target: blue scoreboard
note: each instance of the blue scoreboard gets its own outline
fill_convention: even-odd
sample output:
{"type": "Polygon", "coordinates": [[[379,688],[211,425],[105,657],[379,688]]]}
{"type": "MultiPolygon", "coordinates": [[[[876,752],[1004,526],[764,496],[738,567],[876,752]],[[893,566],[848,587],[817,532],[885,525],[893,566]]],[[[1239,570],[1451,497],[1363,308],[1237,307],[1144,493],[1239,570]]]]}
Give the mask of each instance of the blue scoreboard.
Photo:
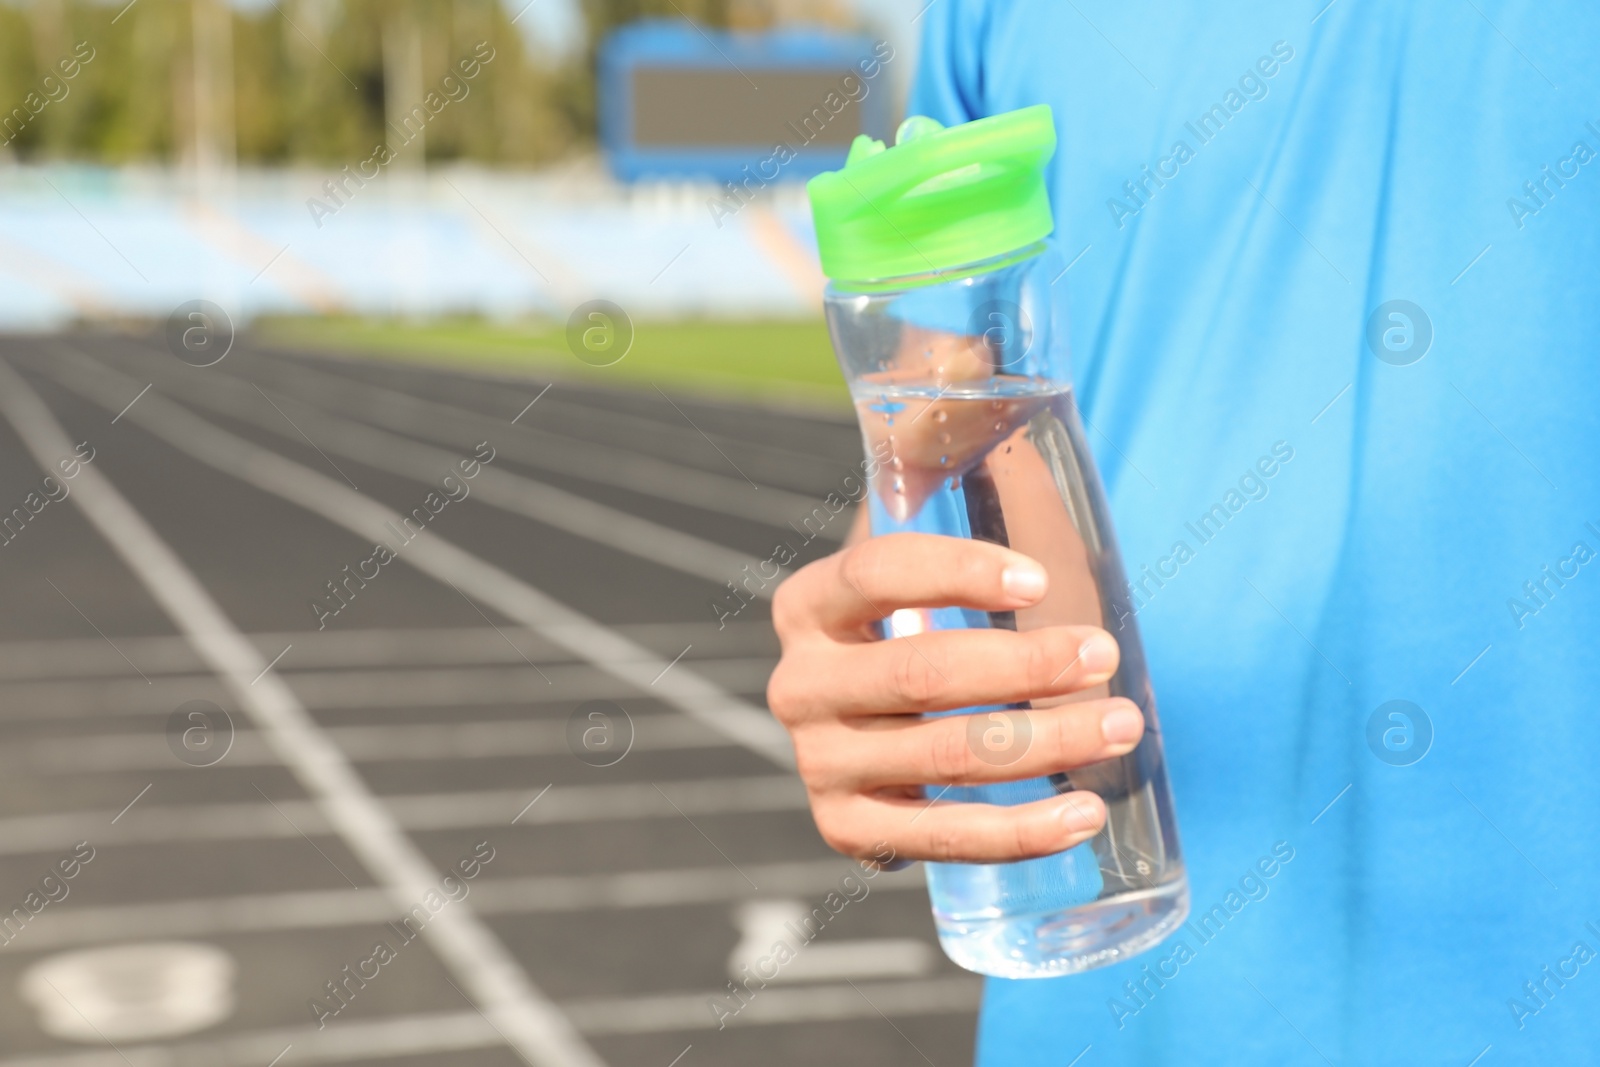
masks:
{"type": "Polygon", "coordinates": [[[611,32],[599,50],[599,123],[601,144],[613,173],[624,182],[648,178],[693,178],[742,183],[801,179],[841,166],[853,138],[862,133],[885,139],[892,130],[894,104],[889,73],[895,54],[891,45],[868,37],[818,29],[786,29],[762,33],[736,33],[706,29],[689,22],[654,20],[632,23],[611,32]]]}

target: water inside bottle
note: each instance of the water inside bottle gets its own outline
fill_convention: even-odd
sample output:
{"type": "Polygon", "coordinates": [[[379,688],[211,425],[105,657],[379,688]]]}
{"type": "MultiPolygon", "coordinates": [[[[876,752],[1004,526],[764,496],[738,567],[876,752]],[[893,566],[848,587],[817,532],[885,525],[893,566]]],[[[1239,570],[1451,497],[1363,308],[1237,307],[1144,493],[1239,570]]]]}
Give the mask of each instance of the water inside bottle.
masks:
{"type": "Polygon", "coordinates": [[[1184,920],[1188,896],[1167,789],[1152,693],[1097,475],[1079,429],[1070,387],[1044,379],[999,375],[953,384],[908,383],[895,374],[868,374],[855,381],[854,394],[869,455],[883,457],[868,495],[873,534],[911,531],[973,538],[1006,545],[1041,562],[1050,574],[1049,592],[1041,604],[1011,613],[946,607],[899,614],[885,626],[891,636],[910,636],[922,630],[983,627],[1021,631],[1066,624],[1102,626],[1116,637],[1123,651],[1119,670],[1107,683],[1069,696],[944,713],[977,716],[967,734],[976,755],[1002,766],[1021,758],[1032,734],[1027,711],[1113,695],[1129,697],[1143,709],[1148,731],[1137,749],[1125,756],[1048,777],[982,786],[926,785],[928,799],[1013,805],[1075,790],[1092,790],[1106,802],[1106,827],[1093,840],[1056,855],[1008,864],[928,864],[927,871],[935,918],[945,950],[956,962],[981,973],[1018,978],[1070,973],[1122,959],[1156,943],[1184,920]]]}

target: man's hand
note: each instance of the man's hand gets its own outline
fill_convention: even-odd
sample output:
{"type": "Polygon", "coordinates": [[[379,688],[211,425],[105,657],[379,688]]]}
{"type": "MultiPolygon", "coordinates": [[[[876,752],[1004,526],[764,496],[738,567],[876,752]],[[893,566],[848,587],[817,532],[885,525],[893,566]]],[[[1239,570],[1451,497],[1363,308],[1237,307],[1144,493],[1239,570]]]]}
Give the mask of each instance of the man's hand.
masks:
{"type": "Polygon", "coordinates": [[[868,860],[886,843],[899,858],[979,862],[1010,861],[1056,853],[1092,837],[1105,821],[1105,804],[1091,792],[1079,791],[1012,807],[932,801],[923,797],[922,785],[977,784],[1044,776],[1128,753],[1143,735],[1143,715],[1131,701],[1117,697],[1061,702],[1061,697],[1105,683],[1117,667],[1120,653],[1111,635],[1094,626],[1048,626],[1022,633],[1000,629],[944,630],[881,641],[875,624],[899,609],[957,606],[988,611],[1016,611],[1038,603],[1046,594],[1046,571],[1027,556],[993,544],[925,534],[897,534],[863,541],[804,568],[777,589],[772,616],[784,652],[768,686],[768,705],[790,732],[817,826],[832,848],[868,860]],[[1030,744],[1013,761],[998,767],[970,745],[968,716],[923,718],[925,712],[1032,700],[1030,744]]]}

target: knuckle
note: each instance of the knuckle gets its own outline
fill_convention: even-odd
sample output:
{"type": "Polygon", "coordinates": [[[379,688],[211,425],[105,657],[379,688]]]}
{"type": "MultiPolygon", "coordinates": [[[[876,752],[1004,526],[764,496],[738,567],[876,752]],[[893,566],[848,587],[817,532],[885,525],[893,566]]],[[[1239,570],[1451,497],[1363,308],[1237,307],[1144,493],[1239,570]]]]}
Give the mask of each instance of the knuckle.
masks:
{"type": "Polygon", "coordinates": [[[810,730],[794,734],[794,743],[796,763],[796,772],[810,790],[819,790],[827,787],[834,781],[839,761],[832,747],[813,736],[810,730]]]}
{"type": "Polygon", "coordinates": [[[959,545],[953,555],[950,572],[961,589],[986,591],[998,585],[1000,566],[990,545],[976,541],[968,541],[959,545]]]}
{"type": "Polygon", "coordinates": [[[802,701],[800,688],[793,665],[792,657],[784,657],[779,663],[769,678],[766,693],[768,707],[776,718],[786,726],[798,720],[802,701]]]}
{"type": "Polygon", "coordinates": [[[944,690],[944,682],[934,664],[907,639],[899,639],[903,646],[894,662],[892,678],[893,692],[900,701],[913,707],[930,707],[944,690]]]}
{"type": "Polygon", "coordinates": [[[1064,771],[1090,763],[1100,756],[1102,743],[1098,728],[1089,728],[1099,717],[1082,704],[1067,704],[1037,718],[1038,723],[1042,723],[1045,736],[1046,757],[1054,767],[1064,771]]]}
{"type": "Polygon", "coordinates": [[[777,585],[771,604],[771,616],[774,629],[782,642],[800,628],[798,606],[799,586],[805,579],[805,570],[803,569],[777,585]]]}
{"type": "Polygon", "coordinates": [[[774,590],[771,605],[771,617],[774,628],[781,640],[787,640],[819,627],[806,604],[814,598],[815,591],[824,581],[825,558],[808,564],[781,580],[774,590]]]}
{"type": "Polygon", "coordinates": [[[1052,832],[1050,827],[1035,819],[1018,818],[1013,821],[1012,845],[1016,855],[1020,858],[1030,858],[1048,854],[1059,848],[1058,835],[1052,832]]]}
{"type": "Polygon", "coordinates": [[[963,858],[963,836],[954,825],[939,821],[929,828],[926,834],[926,846],[927,858],[934,861],[957,860],[963,858]]]}
{"type": "Polygon", "coordinates": [[[1080,736],[1076,726],[1076,709],[1069,706],[1036,718],[1036,722],[1042,725],[1042,750],[1050,765],[1060,770],[1067,770],[1084,763],[1085,753],[1081,752],[1080,736]]]}
{"type": "Polygon", "coordinates": [[[862,593],[875,585],[875,579],[883,567],[882,539],[870,539],[841,552],[839,559],[839,572],[842,579],[857,593],[862,593]]]}
{"type": "Polygon", "coordinates": [[[929,767],[935,782],[942,784],[963,781],[971,776],[975,760],[968,737],[968,722],[964,716],[929,723],[930,728],[927,752],[929,767]]]}
{"type": "Polygon", "coordinates": [[[1025,681],[1031,695],[1039,695],[1053,687],[1069,658],[1062,658],[1063,642],[1059,635],[1051,633],[1043,633],[1027,637],[1020,652],[1019,674],[1025,681]]]}

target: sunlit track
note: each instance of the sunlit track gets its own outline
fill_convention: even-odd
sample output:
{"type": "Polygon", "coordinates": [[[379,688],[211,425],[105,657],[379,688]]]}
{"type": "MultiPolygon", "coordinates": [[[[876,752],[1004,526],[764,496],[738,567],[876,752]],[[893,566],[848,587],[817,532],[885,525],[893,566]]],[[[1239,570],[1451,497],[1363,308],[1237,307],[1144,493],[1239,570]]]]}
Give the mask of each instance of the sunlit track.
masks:
{"type": "MultiPolygon", "coordinates": [[[[602,426],[614,400],[588,386],[536,433],[505,428],[538,389],[512,405],[506,382],[408,372],[379,404],[362,378],[382,378],[382,366],[235,352],[216,368],[163,370],[148,344],[78,336],[93,402],[57,383],[39,342],[0,345],[73,439],[94,442],[93,470],[109,480],[234,616],[233,649],[258,669],[220,679],[189,636],[168,628],[113,551],[78,514],[83,476],[0,551],[0,683],[0,891],[24,892],[76,840],[97,850],[66,896],[0,938],[0,1067],[267,1067],[302,1063],[512,1067],[519,1038],[495,1011],[480,1015],[462,993],[472,992],[424,937],[320,1030],[307,1002],[393,930],[402,908],[366,855],[240,703],[265,686],[293,699],[436,879],[481,840],[496,853],[462,899],[597,1061],[557,1053],[551,1062],[731,1067],[830,1064],[897,1067],[965,1062],[982,984],[936,953],[919,868],[868,878],[818,839],[760,696],[779,649],[760,604],[718,620],[683,572],[487,505],[481,475],[449,526],[425,532],[335,626],[316,630],[303,598],[376,532],[372,521],[426,488],[399,464],[490,437],[512,475],[548,469],[516,458],[562,441],[569,457],[587,452],[583,420],[602,426]],[[75,1043],[44,1034],[18,991],[25,968],[76,951],[155,944],[207,947],[236,961],[238,1004],[226,1022],[196,1033],[75,1043]],[[819,908],[849,881],[864,890],[801,956],[811,972],[780,975],[721,1029],[711,1002],[725,996],[753,903],[819,908]],[[173,716],[195,699],[232,715],[231,745],[214,766],[188,765],[175,754],[173,716]],[[614,765],[585,758],[573,732],[594,727],[582,710],[594,704],[628,714],[626,756],[614,765]],[[373,466],[329,447],[349,428],[387,433],[373,466]],[[248,367],[299,431],[266,425],[248,367]],[[243,387],[258,411],[196,410],[202,395],[238,395],[243,387]],[[561,600],[542,591],[553,565],[574,576],[561,600]],[[366,407],[334,401],[334,386],[369,392],[366,407]],[[392,401],[406,412],[388,424],[371,413],[392,401]],[[355,491],[313,449],[324,452],[362,486],[355,491]],[[877,951],[912,940],[921,955],[877,951]]],[[[680,414],[650,391],[614,401],[626,424],[615,455],[658,462],[656,494],[547,462],[552,483],[637,519],[733,546],[768,519],[743,513],[737,495],[808,504],[858,446],[851,424],[793,420],[776,438],[791,448],[812,433],[832,435],[784,481],[752,462],[753,491],[694,430],[655,435],[680,414]],[[703,473],[728,510],[674,496],[671,479],[703,473]]],[[[684,400],[681,408],[739,461],[739,440],[783,414],[725,412],[684,400]]],[[[0,491],[20,502],[44,471],[15,448],[0,420],[0,491]]],[[[558,397],[559,383],[523,419],[558,397]]]]}
{"type": "MultiPolygon", "coordinates": [[[[725,866],[687,869],[656,869],[591,875],[506,878],[478,883],[471,891],[475,908],[487,916],[528,916],[694,908],[785,894],[824,894],[837,885],[843,861],[835,859],[744,866],[744,875],[725,866]]],[[[70,918],[42,918],[29,930],[30,940],[65,947],[114,939],[119,931],[138,929],[158,936],[207,935],[355,927],[380,924],[395,913],[380,891],[359,889],[336,890],[205,898],[78,909],[70,918]]],[[[918,891],[925,885],[919,869],[885,876],[874,892],[918,891]]]]}
{"type": "MultiPolygon", "coordinates": [[[[638,819],[676,819],[686,815],[730,815],[806,811],[805,790],[790,776],[767,775],[758,777],[600,785],[553,785],[535,806],[521,811],[540,790],[511,790],[381,796],[398,825],[412,831],[530,826],[638,819]]],[[[314,803],[285,799],[271,803],[212,804],[207,806],[147,804],[119,832],[119,843],[180,843],[197,841],[291,838],[301,833],[329,835],[335,832],[314,803]]],[[[96,832],[106,821],[98,810],[0,818],[0,856],[46,851],[63,839],[81,839],[96,832]]],[[[329,734],[344,747],[340,733],[329,734]]]]}
{"type": "MultiPolygon", "coordinates": [[[[483,466],[472,489],[481,501],[642,559],[673,568],[716,585],[739,576],[744,568],[759,566],[757,558],[492,466],[483,466]]],[[[280,412],[251,398],[247,386],[224,397],[208,389],[200,405],[248,422],[292,442],[313,433],[322,450],[429,485],[453,471],[463,454],[417,443],[386,432],[343,422],[317,409],[290,402],[292,423],[280,412]]],[[[47,364],[45,370],[68,387],[102,400],[107,394],[98,390],[135,385],[134,380],[98,365],[91,369],[85,356],[64,352],[58,362],[47,364]]],[[[757,595],[770,598],[772,586],[763,584],[757,595]]],[[[157,398],[145,407],[175,403],[157,398]]]]}
{"type": "MultiPolygon", "coordinates": [[[[418,667],[448,665],[570,662],[571,657],[530,630],[517,627],[462,627],[452,629],[285,631],[245,635],[268,658],[289,646],[296,646],[293,668],[418,667]]],[[[131,637],[117,641],[128,660],[101,638],[0,642],[0,683],[11,680],[133,675],[130,659],[147,675],[200,672],[205,668],[187,641],[177,637],[131,637]]],[[[688,641],[729,656],[776,656],[777,645],[769,627],[762,625],[725,625],[685,623],[616,626],[617,631],[661,654],[674,642],[688,641]]]]}
{"type": "MultiPolygon", "coordinates": [[[[691,716],[698,717],[784,766],[793,763],[787,737],[770,717],[685,669],[667,675],[669,664],[569,608],[555,602],[509,574],[439,538],[418,536],[407,548],[404,561],[446,584],[470,589],[469,599],[475,599],[530,627],[618,679],[654,688],[661,681],[660,696],[691,716]],[[663,672],[655,679],[645,680],[658,667],[663,672]]],[[[339,482],[231,434],[158,397],[151,397],[134,418],[140,425],[196,459],[310,511],[369,540],[394,539],[404,517],[339,482]]],[[[90,382],[79,380],[95,401],[112,410],[118,399],[90,382]]]]}
{"type": "MultiPolygon", "coordinates": [[[[837,402],[800,401],[769,395],[749,402],[668,389],[676,409],[649,387],[610,388],[597,378],[561,378],[562,393],[600,411],[618,411],[677,426],[685,412],[715,435],[769,445],[816,458],[849,464],[857,458],[856,421],[842,394],[837,402]]],[[[355,353],[308,352],[271,343],[254,342],[247,336],[248,350],[299,367],[321,367],[353,380],[447,400],[493,415],[538,377],[489,368],[466,375],[416,361],[399,362],[355,353]]],[[[519,403],[506,411],[507,416],[521,407],[519,403]]],[[[760,352],[752,351],[752,359],[762,358],[760,352]]],[[[550,373],[559,373],[559,362],[550,373]]]]}
{"type": "Polygon", "coordinates": [[[297,1046],[301,1056],[295,1062],[316,1064],[364,1062],[387,1056],[439,1053],[444,1064],[451,1054],[503,1047],[503,1037],[479,1014],[469,1010],[410,1015],[375,1021],[352,1020],[349,1026],[327,1031],[301,1025],[250,1031],[219,1038],[192,1040],[164,1047],[97,1050],[9,1057],[0,1061],[5,1067],[174,1067],[178,1064],[204,1064],[208,1067],[248,1067],[267,1063],[297,1046]]]}
{"type": "MultiPolygon", "coordinates": [[[[459,1012],[353,1024],[346,1033],[329,1040],[323,1031],[291,1028],[244,1034],[230,1040],[186,1043],[177,1050],[182,1063],[204,1063],[211,1067],[249,1067],[287,1045],[304,1050],[298,1063],[342,1063],[416,1051],[456,1052],[491,1047],[499,1042],[491,1027],[478,1016],[459,1012]]],[[[765,1026],[900,1016],[911,1017],[971,1012],[977,1007],[979,987],[975,981],[959,978],[911,982],[851,984],[771,991],[759,1004],[753,1001],[736,1026],[765,1026]]],[[[600,998],[569,1002],[562,1006],[586,1034],[671,1032],[692,1034],[716,1026],[703,1004],[718,990],[706,990],[692,995],[643,998],[600,998]]],[[[172,1067],[170,1058],[131,1060],[117,1052],[2,1059],[0,1067],[172,1067]]]]}
{"type": "MultiPolygon", "coordinates": [[[[307,704],[316,709],[372,710],[439,705],[448,702],[460,707],[574,700],[586,695],[615,699],[638,692],[630,681],[596,673],[586,665],[516,666],[503,665],[425,670],[283,672],[283,676],[307,704]]],[[[86,703],[116,706],[119,715],[151,714],[191,699],[207,699],[211,683],[203,676],[158,676],[147,681],[131,678],[72,681],[16,682],[0,685],[0,723],[71,719],[86,703]]],[[[696,661],[696,670],[732,692],[757,692],[763,690],[772,662],[770,660],[696,661]]]]}
{"type": "MultiPolygon", "coordinates": [[[[401,908],[432,890],[432,872],[424,854],[405,836],[351,768],[267,666],[258,671],[260,659],[171,550],[98,470],[79,472],[78,507],[112,545],[230,689],[301,783],[320,803],[324,814],[339,828],[341,840],[375,873],[394,903],[401,908]],[[269,683],[258,692],[251,692],[265,674],[269,683]]],[[[470,909],[460,907],[448,913],[441,910],[421,933],[471,993],[476,1007],[486,1015],[529,1067],[598,1067],[602,1063],[489,929],[470,909]]],[[[0,360],[0,409],[42,467],[71,450],[71,441],[37,395],[0,360]]]]}
{"type": "MultiPolygon", "coordinates": [[[[763,430],[761,413],[739,421],[745,424],[736,432],[707,416],[706,406],[675,399],[654,390],[611,393],[613,402],[603,406],[592,401],[581,386],[552,391],[545,399],[556,399],[550,418],[559,423],[552,428],[587,442],[619,441],[630,448],[657,453],[670,450],[679,458],[707,464],[709,469],[727,468],[709,444],[707,436],[723,449],[738,449],[741,454],[771,466],[770,476],[830,476],[839,466],[848,467],[856,458],[854,448],[829,449],[837,456],[773,444],[774,432],[763,430]],[[689,408],[697,408],[700,417],[689,416],[689,408]]],[[[370,362],[348,360],[327,363],[328,369],[369,385],[374,368],[370,362]]],[[[499,404],[510,408],[504,416],[509,419],[520,405],[510,403],[508,397],[499,400],[499,404]]],[[[854,423],[850,419],[848,433],[839,436],[854,443],[854,423]]],[[[472,383],[474,379],[455,376],[453,383],[472,383]]],[[[408,367],[395,376],[402,377],[408,368],[413,374],[428,373],[408,367]]],[[[510,383],[501,381],[494,384],[501,393],[510,383]]],[[[527,389],[530,398],[538,391],[527,389]]],[[[260,366],[273,366],[264,360],[260,366]]]]}
{"type": "MultiPolygon", "coordinates": [[[[201,376],[139,345],[120,348],[113,365],[136,370],[192,397],[202,389],[216,397],[229,384],[245,389],[255,382],[345,420],[355,419],[408,437],[459,449],[489,434],[508,459],[548,471],[734,517],[780,527],[805,519],[821,499],[765,483],[757,490],[731,470],[710,471],[661,458],[655,451],[634,450],[613,443],[581,441],[539,427],[528,411],[517,421],[492,422],[480,412],[294,364],[254,363],[247,372],[201,376]]],[[[560,401],[562,386],[537,396],[539,404],[560,401]]],[[[252,390],[250,399],[261,405],[261,397],[252,390]]]]}
{"type": "MultiPolygon", "coordinates": [[[[517,757],[561,757],[571,755],[566,721],[464,721],[452,714],[438,714],[439,722],[327,727],[326,732],[353,761],[368,763],[414,761],[507,759],[517,757]]],[[[14,734],[0,757],[0,768],[44,776],[172,770],[173,756],[163,735],[149,724],[142,732],[106,729],[102,718],[94,735],[30,738],[14,734]]],[[[737,744],[728,736],[694,720],[668,714],[636,714],[631,717],[632,751],[645,752],[724,748],[737,744]]],[[[276,766],[279,760],[252,730],[235,729],[228,767],[276,766]]],[[[169,694],[178,697],[150,713],[165,718],[166,710],[190,699],[224,698],[219,686],[196,686],[169,694]]],[[[592,696],[585,690],[571,701],[592,696]]],[[[431,709],[439,705],[429,702],[418,705],[431,709]]],[[[380,705],[379,712],[394,706],[380,705]]]]}

